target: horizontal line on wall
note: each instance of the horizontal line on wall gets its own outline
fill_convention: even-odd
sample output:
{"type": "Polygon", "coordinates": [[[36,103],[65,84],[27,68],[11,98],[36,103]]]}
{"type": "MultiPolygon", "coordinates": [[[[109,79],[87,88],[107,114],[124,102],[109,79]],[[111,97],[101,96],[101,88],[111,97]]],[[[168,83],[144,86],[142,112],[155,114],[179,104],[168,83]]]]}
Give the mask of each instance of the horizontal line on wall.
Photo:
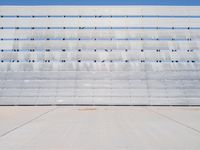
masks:
{"type": "Polygon", "coordinates": [[[16,53],[25,52],[23,53],[28,52],[28,53],[30,52],[34,53],[35,52],[40,52],[51,53],[55,52],[64,53],[72,52],[70,53],[85,52],[93,52],[91,53],[98,52],[104,52],[102,53],[109,52],[135,52],[139,51],[140,52],[150,51],[163,52],[161,51],[168,52],[174,52],[174,53],[179,51],[184,52],[182,51],[189,52],[200,52],[200,49],[185,50],[181,49],[176,50],[174,49],[171,50],[167,49],[141,49],[143,50],[135,49],[122,49],[124,50],[120,49],[100,49],[96,50],[98,49],[93,50],[89,49],[85,50],[87,49],[82,50],[84,49],[70,50],[71,49],[66,50],[68,49],[61,50],[63,49],[60,50],[52,49],[46,49],[48,50],[44,49],[43,50],[41,49],[11,49],[13,50],[9,49],[2,49],[1,48],[0,53],[16,53]]]}
{"type": "MultiPolygon", "coordinates": [[[[86,81],[91,82],[91,81],[95,83],[95,81],[104,81],[112,83],[113,82],[119,82],[117,81],[126,82],[124,81],[129,82],[137,82],[135,81],[143,82],[148,83],[146,82],[155,81],[165,82],[164,84],[168,83],[167,82],[176,80],[181,82],[186,81],[200,82],[200,80],[198,79],[148,79],[150,78],[146,79],[147,78],[143,79],[111,79],[113,80],[109,79],[94,79],[96,78],[92,79],[64,79],[60,78],[54,79],[37,79],[38,77],[33,78],[35,79],[12,79],[12,80],[7,78],[7,75],[5,79],[2,79],[1,77],[0,81],[3,82],[17,82],[15,81],[22,83],[29,83],[29,81],[32,82],[51,82],[49,81],[57,82],[61,82],[70,81],[74,82],[74,83],[83,81],[86,82],[86,81]]],[[[48,72],[48,73],[52,73],[50,72],[52,71],[48,72]]],[[[155,70],[155,74],[157,73],[155,70]]],[[[178,71],[174,71],[172,72],[176,72],[178,71]]],[[[29,72],[30,74],[33,72],[29,72]]],[[[101,83],[104,84],[106,83],[101,83]]],[[[144,70],[143,72],[145,72],[144,70]]],[[[152,72],[154,72],[153,70],[152,72]]],[[[164,70],[163,72],[165,72],[164,70]]],[[[78,71],[77,72],[78,74],[78,71]]]]}
{"type": "MultiPolygon", "coordinates": [[[[177,73],[184,72],[196,72],[196,73],[200,72],[200,68],[196,68],[193,70],[143,70],[145,69],[141,70],[122,70],[124,71],[120,70],[102,70],[104,71],[100,70],[69,70],[53,71],[54,70],[48,71],[0,71],[2,73],[1,76],[2,78],[4,72],[4,74],[5,74],[9,73],[7,74],[20,73],[18,74],[25,73],[27,76],[27,72],[29,75],[29,73],[33,73],[35,76],[34,72],[35,73],[39,75],[40,78],[40,76],[48,74],[49,76],[49,73],[56,73],[57,75],[57,73],[62,76],[63,74],[61,73],[72,73],[70,72],[79,73],[83,73],[83,72],[87,73],[91,72],[90,73],[98,72],[96,73],[141,73],[139,72],[144,73],[155,73],[155,74],[157,73],[168,72],[166,73],[171,72],[177,73]],[[60,73],[62,74],[59,74],[60,73]]],[[[129,80],[135,80],[133,81],[137,80],[137,79],[126,79],[129,80]]],[[[11,81],[13,80],[6,79],[6,80],[11,81]]],[[[64,79],[62,80],[67,81],[69,80],[64,79]]],[[[139,81],[143,79],[138,79],[138,82],[139,81]]],[[[155,79],[148,79],[151,80],[157,80],[155,79]]],[[[189,79],[192,80],[197,80],[195,79],[189,79]]],[[[69,79],[70,82],[72,80],[70,79],[69,79]]],[[[165,80],[169,80],[171,79],[167,79],[165,80]]],[[[51,80],[54,81],[54,79],[51,80]]],[[[199,76],[200,78],[200,73],[199,76]]],[[[0,80],[1,82],[1,77],[0,80]]],[[[80,79],[75,79],[78,80],[80,79]]],[[[106,80],[109,81],[111,80],[106,80]]],[[[52,74],[54,75],[56,74],[52,74]]],[[[82,80],[81,78],[80,80],[82,80]]],[[[88,80],[90,80],[89,78],[88,80]]]]}
{"type": "Polygon", "coordinates": [[[0,29],[16,29],[14,30],[24,29],[31,30],[29,29],[33,30],[38,29],[43,29],[47,30],[52,29],[65,29],[63,30],[72,29],[77,29],[79,30],[90,29],[94,30],[97,29],[95,30],[100,29],[109,29],[107,30],[116,29],[141,29],[145,30],[146,29],[167,30],[196,30],[200,29],[200,27],[0,27],[0,29]]]}
{"type": "MultiPolygon", "coordinates": [[[[115,87],[117,86],[109,87],[92,87],[93,85],[90,86],[90,88],[82,87],[78,86],[70,87],[60,87],[54,86],[56,87],[51,87],[49,88],[48,86],[46,87],[39,86],[35,87],[29,87],[22,85],[18,87],[7,87],[6,83],[5,86],[6,87],[0,87],[0,90],[18,89],[23,90],[39,90],[43,89],[48,90],[52,90],[52,89],[56,91],[57,90],[64,90],[62,89],[71,90],[79,90],[77,89],[85,90],[83,89],[88,90],[93,90],[97,89],[102,90],[104,89],[113,90],[111,89],[116,90],[121,90],[119,89],[124,90],[150,90],[148,89],[155,90],[159,90],[157,89],[166,90],[178,90],[176,89],[185,90],[195,90],[199,89],[200,91],[200,86],[199,88],[189,87],[185,88],[187,87],[181,85],[176,87],[165,86],[165,85],[163,87],[159,87],[155,88],[156,87],[151,87],[148,85],[147,85],[148,83],[145,83],[146,88],[143,88],[131,87],[131,84],[130,84],[129,88],[115,87]]],[[[148,82],[150,80],[146,81],[148,82]]],[[[157,79],[156,81],[158,81],[157,79]]],[[[164,84],[166,83],[162,83],[164,84]]]]}
{"type": "Polygon", "coordinates": [[[194,18],[200,18],[200,16],[198,15],[193,16],[195,15],[1,15],[0,17],[3,18],[156,18],[154,19],[159,18],[187,18],[185,19],[194,18]]]}
{"type": "MultiPolygon", "coordinates": [[[[61,103],[57,102],[53,103],[35,103],[25,103],[23,104],[16,102],[13,104],[5,104],[1,103],[0,105],[1,107],[14,106],[24,106],[28,107],[37,106],[58,106],[75,107],[79,106],[82,107],[89,106],[94,107],[99,106],[110,107],[114,106],[123,107],[133,107],[131,106],[138,107],[158,107],[156,106],[163,107],[185,107],[183,108],[192,107],[196,107],[200,106],[200,104],[191,103],[185,102],[181,102],[181,104],[175,104],[172,102],[167,102],[163,104],[159,104],[161,103],[157,102],[157,105],[155,101],[151,102],[148,102],[144,104],[144,102],[138,103],[140,102],[130,102],[130,104],[126,103],[128,104],[116,103],[118,102],[109,103],[101,102],[103,103],[93,101],[93,102],[90,103],[86,102],[73,102],[75,103],[69,102],[65,102],[61,103]]],[[[190,98],[186,99],[189,100],[190,98]]],[[[146,99],[147,101],[149,100],[147,99],[146,99]]]]}
{"type": "Polygon", "coordinates": [[[200,39],[196,39],[186,38],[188,39],[182,38],[0,38],[1,41],[49,41],[47,40],[54,41],[200,41],[200,39]]]}
{"type": "Polygon", "coordinates": [[[63,63],[71,62],[84,63],[92,63],[90,62],[99,63],[200,63],[200,60],[95,60],[97,61],[93,60],[68,60],[62,59],[65,61],[59,60],[49,60],[51,59],[43,60],[33,60],[35,59],[27,60],[16,60],[12,59],[7,60],[3,59],[5,60],[0,60],[0,63],[8,62],[11,63],[19,63],[23,62],[34,63],[63,63]]]}
{"type": "Polygon", "coordinates": [[[0,63],[8,62],[11,63],[21,63],[25,62],[32,63],[66,63],[70,62],[85,63],[92,63],[90,62],[97,63],[200,63],[200,60],[183,60],[185,61],[181,60],[95,60],[97,61],[93,60],[68,60],[62,59],[65,61],[59,60],[49,60],[51,59],[44,60],[40,60],[42,61],[32,59],[30,60],[14,60],[10,59],[12,60],[0,60],[0,63]]]}
{"type": "MultiPolygon", "coordinates": [[[[35,79],[27,78],[29,79],[25,78],[8,79],[10,77],[5,76],[4,78],[1,77],[0,81],[6,81],[4,82],[10,81],[14,81],[12,82],[19,81],[27,82],[30,81],[47,81],[45,82],[54,81],[75,81],[73,82],[80,81],[111,81],[109,82],[115,81],[113,82],[120,81],[144,81],[142,82],[151,81],[175,81],[173,80],[180,81],[200,81],[199,79],[200,77],[196,79],[184,79],[180,78],[172,79],[154,79],[146,78],[146,77],[142,79],[100,79],[96,78],[92,79],[78,79],[80,78],[72,79],[61,79],[63,78],[59,76],[59,78],[55,79],[56,78],[50,79],[46,79],[42,77],[39,80],[38,78],[40,77],[35,77],[35,79]]],[[[32,73],[31,71],[28,73],[32,73]]],[[[146,71],[142,71],[140,72],[144,72],[146,71]]],[[[174,71],[172,72],[176,72],[178,71],[174,71]]],[[[52,71],[48,72],[51,73],[51,72],[52,71]]],[[[195,70],[194,72],[196,72],[195,70]]],[[[14,73],[13,71],[12,73],[14,73]]],[[[78,74],[78,71],[77,72],[78,74]]]]}
{"type": "MultiPolygon", "coordinates": [[[[0,96],[1,99],[2,97],[5,98],[31,98],[35,97],[36,99],[39,98],[61,98],[59,97],[66,98],[64,97],[69,98],[69,97],[74,98],[78,97],[82,98],[98,98],[96,97],[103,98],[184,98],[182,99],[187,98],[200,98],[200,96],[186,96],[188,95],[184,96],[130,96],[132,95],[128,96],[109,96],[111,95],[107,96],[82,96],[83,95],[75,96],[71,95],[67,96],[59,96],[59,93],[58,96],[43,96],[39,95],[31,96],[16,96],[18,95],[14,96],[0,96]]],[[[147,88],[147,92],[148,94],[148,90],[147,88]]]]}

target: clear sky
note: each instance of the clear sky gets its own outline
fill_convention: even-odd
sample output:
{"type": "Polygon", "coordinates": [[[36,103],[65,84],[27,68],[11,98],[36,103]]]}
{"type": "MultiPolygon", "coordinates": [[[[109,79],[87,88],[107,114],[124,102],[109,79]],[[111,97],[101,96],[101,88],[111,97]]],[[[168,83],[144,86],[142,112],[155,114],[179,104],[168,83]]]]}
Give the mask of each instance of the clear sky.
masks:
{"type": "Polygon", "coordinates": [[[0,0],[0,5],[200,5],[200,0],[0,0]]]}

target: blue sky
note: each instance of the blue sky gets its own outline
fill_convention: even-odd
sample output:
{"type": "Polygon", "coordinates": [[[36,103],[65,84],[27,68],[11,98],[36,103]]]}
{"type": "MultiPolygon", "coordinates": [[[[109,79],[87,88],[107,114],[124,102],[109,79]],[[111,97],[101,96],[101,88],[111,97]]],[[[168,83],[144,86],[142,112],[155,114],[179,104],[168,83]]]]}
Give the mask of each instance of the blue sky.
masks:
{"type": "Polygon", "coordinates": [[[200,5],[200,0],[0,0],[0,5],[200,5]]]}

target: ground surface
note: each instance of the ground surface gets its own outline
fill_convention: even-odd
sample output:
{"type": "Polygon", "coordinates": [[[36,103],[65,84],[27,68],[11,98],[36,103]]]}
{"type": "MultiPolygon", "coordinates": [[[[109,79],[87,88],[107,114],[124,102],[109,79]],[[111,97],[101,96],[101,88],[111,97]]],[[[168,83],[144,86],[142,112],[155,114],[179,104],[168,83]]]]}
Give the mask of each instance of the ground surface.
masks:
{"type": "Polygon", "coordinates": [[[200,107],[129,107],[113,107],[79,106],[66,106],[38,107],[40,106],[20,107],[16,106],[10,107],[0,107],[0,150],[200,150],[200,107]]]}

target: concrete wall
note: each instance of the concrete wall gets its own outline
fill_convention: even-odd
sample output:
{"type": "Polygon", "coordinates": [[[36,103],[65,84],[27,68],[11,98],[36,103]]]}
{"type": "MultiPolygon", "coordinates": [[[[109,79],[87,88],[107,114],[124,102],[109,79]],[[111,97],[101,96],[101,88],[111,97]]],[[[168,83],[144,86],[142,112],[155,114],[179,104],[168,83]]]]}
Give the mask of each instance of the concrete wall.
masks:
{"type": "Polygon", "coordinates": [[[0,6],[0,105],[26,105],[55,104],[75,104],[129,105],[200,105],[200,13],[200,7],[189,7],[139,6],[0,6]]]}

